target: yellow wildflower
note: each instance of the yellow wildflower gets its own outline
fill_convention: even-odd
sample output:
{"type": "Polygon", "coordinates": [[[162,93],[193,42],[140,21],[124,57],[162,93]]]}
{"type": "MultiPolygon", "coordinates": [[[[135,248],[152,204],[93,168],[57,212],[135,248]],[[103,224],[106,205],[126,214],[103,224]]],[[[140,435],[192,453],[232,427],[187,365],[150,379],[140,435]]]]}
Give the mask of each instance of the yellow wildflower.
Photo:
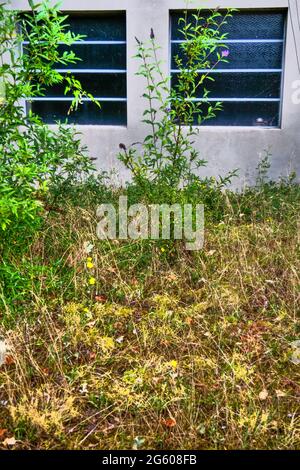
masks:
{"type": "Polygon", "coordinates": [[[174,369],[176,369],[178,365],[178,362],[176,360],[172,360],[170,361],[166,364],[174,369]]]}

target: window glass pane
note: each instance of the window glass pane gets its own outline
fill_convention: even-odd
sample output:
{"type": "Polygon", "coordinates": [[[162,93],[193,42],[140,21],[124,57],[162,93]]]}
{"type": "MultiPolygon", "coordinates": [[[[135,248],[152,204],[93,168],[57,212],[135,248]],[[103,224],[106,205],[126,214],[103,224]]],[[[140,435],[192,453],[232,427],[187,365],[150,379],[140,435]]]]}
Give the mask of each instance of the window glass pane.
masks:
{"type": "Polygon", "coordinates": [[[228,23],[222,27],[222,32],[228,33],[228,39],[282,39],[284,32],[284,15],[280,12],[260,12],[256,13],[240,12],[238,14],[234,14],[232,18],[228,19],[228,23]]]}
{"type": "MultiPolygon", "coordinates": [[[[285,16],[281,11],[262,11],[259,12],[240,11],[227,20],[227,25],[223,25],[221,29],[222,33],[228,33],[228,39],[282,39],[284,34],[285,16]]],[[[182,39],[182,35],[179,30],[181,29],[178,23],[179,18],[182,17],[182,13],[176,12],[171,15],[172,39],[182,39]]],[[[192,18],[192,12],[189,16],[189,21],[191,22],[196,21],[192,18]]],[[[218,23],[222,22],[222,18],[217,19],[218,23]]],[[[207,16],[206,15],[205,11],[203,11],[203,17],[207,16]]]]}
{"type": "Polygon", "coordinates": [[[81,34],[86,36],[84,40],[117,40],[115,41],[126,40],[126,28],[125,13],[119,13],[115,14],[109,13],[102,13],[100,17],[96,15],[90,16],[70,16],[67,21],[70,26],[70,30],[76,34],[81,34]]]}
{"type": "Polygon", "coordinates": [[[73,45],[69,48],[61,45],[60,49],[62,54],[64,50],[72,51],[82,60],[77,62],[74,64],[69,64],[66,66],[59,64],[56,67],[60,69],[116,69],[126,69],[126,44],[86,44],[83,42],[80,44],[73,45]]]}
{"type": "MultiPolygon", "coordinates": [[[[230,54],[227,62],[220,62],[215,68],[228,69],[280,69],[282,64],[283,44],[281,43],[229,43],[228,47],[230,54]]],[[[180,44],[176,43],[172,45],[173,56],[172,64],[172,68],[176,68],[174,57],[177,55],[181,58],[184,58],[184,53],[180,44]]],[[[213,56],[213,63],[217,63],[217,57],[215,53],[213,56]]],[[[221,52],[222,48],[218,50],[221,52]]]]}
{"type": "MultiPolygon", "coordinates": [[[[105,97],[126,98],[126,74],[116,74],[112,73],[106,74],[107,73],[102,74],[92,73],[87,74],[83,73],[78,74],[74,73],[73,76],[80,81],[84,90],[90,93],[95,97],[105,97]]],[[[47,89],[44,96],[55,97],[72,96],[72,93],[68,92],[66,96],[64,92],[65,85],[56,85],[47,89]]]]}
{"type": "Polygon", "coordinates": [[[45,123],[52,124],[59,120],[63,122],[68,118],[68,123],[76,124],[111,125],[126,125],[127,119],[126,102],[101,102],[101,110],[93,102],[85,102],[79,107],[77,111],[73,112],[68,116],[67,114],[70,106],[70,101],[35,101],[31,103],[32,111],[40,116],[45,123]]]}
{"type": "MultiPolygon", "coordinates": [[[[268,73],[268,75],[261,73],[228,73],[224,74],[220,73],[211,74],[215,81],[210,81],[205,85],[209,91],[209,96],[213,98],[243,98],[247,97],[252,98],[280,98],[281,82],[281,73],[268,73]]],[[[196,95],[198,98],[203,96],[204,90],[202,85],[198,90],[196,95]]],[[[172,86],[176,86],[178,74],[174,74],[172,78],[172,86]]],[[[199,75],[200,80],[201,75],[199,75]]]]}
{"type": "Polygon", "coordinates": [[[216,125],[235,126],[279,126],[279,109],[280,105],[279,102],[224,102],[222,111],[217,113],[216,118],[203,122],[203,125],[218,126],[216,125]]]}

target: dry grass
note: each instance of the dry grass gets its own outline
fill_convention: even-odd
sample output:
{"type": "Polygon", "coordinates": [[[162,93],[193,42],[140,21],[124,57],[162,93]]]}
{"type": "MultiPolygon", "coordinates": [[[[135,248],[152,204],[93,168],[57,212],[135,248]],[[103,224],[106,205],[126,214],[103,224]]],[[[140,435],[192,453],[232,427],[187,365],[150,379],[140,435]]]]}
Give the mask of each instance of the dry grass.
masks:
{"type": "Polygon", "coordinates": [[[260,223],[231,222],[212,225],[207,228],[205,249],[196,255],[183,252],[171,262],[166,262],[163,253],[157,248],[135,243],[109,245],[95,241],[95,225],[87,211],[71,210],[67,219],[63,216],[54,217],[32,249],[31,257],[41,259],[45,269],[32,284],[32,300],[22,306],[23,316],[1,332],[10,346],[9,356],[0,370],[0,415],[2,447],[8,446],[6,437],[16,437],[14,448],[31,449],[129,449],[136,447],[151,449],[300,449],[299,382],[300,365],[291,363],[291,343],[300,337],[299,312],[299,236],[296,217],[288,223],[270,219],[260,223]],[[88,269],[84,244],[87,240],[95,245],[90,256],[94,267],[88,269]],[[59,262],[61,277],[50,268],[54,252],[59,262]],[[96,285],[88,284],[91,277],[96,279],[96,285]],[[147,263],[150,249],[151,261],[147,263]]]}

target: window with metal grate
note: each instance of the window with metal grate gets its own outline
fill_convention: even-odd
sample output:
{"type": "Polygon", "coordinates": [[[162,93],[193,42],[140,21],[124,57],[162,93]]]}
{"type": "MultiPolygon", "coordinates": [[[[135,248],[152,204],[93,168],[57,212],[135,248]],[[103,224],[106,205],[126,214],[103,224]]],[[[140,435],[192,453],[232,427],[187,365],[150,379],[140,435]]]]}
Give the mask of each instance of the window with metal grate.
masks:
{"type": "MultiPolygon", "coordinates": [[[[263,10],[259,11],[240,11],[233,14],[232,18],[228,19],[227,24],[222,26],[221,32],[229,34],[224,42],[230,53],[227,63],[221,62],[209,72],[214,81],[210,81],[207,87],[209,91],[208,102],[214,102],[219,101],[223,103],[223,111],[219,112],[215,118],[204,122],[203,125],[236,126],[253,126],[276,127],[280,125],[283,66],[285,35],[286,12],[281,10],[263,10]]],[[[176,77],[178,73],[174,59],[176,55],[181,56],[183,52],[180,46],[183,40],[178,22],[183,12],[171,12],[171,64],[172,86],[176,86],[176,77]]],[[[199,88],[196,100],[203,100],[203,89],[199,88]]],[[[191,10],[188,14],[188,21],[194,21],[191,10]]],[[[204,73],[208,70],[199,70],[199,77],[204,73]]]]}
{"type": "Polygon", "coordinates": [[[27,109],[31,108],[33,112],[37,114],[47,123],[54,123],[59,120],[63,121],[68,117],[68,122],[83,125],[127,125],[126,59],[126,12],[115,12],[80,16],[76,15],[70,15],[67,20],[70,30],[76,34],[81,34],[85,36],[83,40],[70,46],[61,45],[61,52],[70,49],[81,59],[76,64],[64,67],[60,66],[57,70],[61,73],[70,73],[81,82],[83,89],[94,96],[101,103],[101,110],[87,98],[84,98],[82,103],[77,110],[69,115],[67,114],[72,98],[70,94],[64,94],[64,86],[58,85],[48,88],[44,97],[37,97],[27,101],[27,109]]]}

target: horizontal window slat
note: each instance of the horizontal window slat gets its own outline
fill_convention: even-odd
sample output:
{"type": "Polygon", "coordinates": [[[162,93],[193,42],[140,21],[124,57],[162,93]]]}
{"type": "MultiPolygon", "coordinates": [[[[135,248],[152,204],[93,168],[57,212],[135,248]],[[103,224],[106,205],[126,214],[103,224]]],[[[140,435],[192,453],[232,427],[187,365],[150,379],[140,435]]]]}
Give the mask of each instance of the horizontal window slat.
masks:
{"type": "MultiPolygon", "coordinates": [[[[27,100],[28,102],[35,101],[49,101],[47,102],[54,101],[61,101],[72,102],[73,98],[74,97],[28,97],[27,100]]],[[[98,101],[115,102],[127,102],[127,98],[115,97],[117,98],[111,97],[94,97],[94,99],[98,101]]],[[[90,98],[83,97],[81,101],[86,102],[84,101],[90,102],[94,101],[90,98]]]]}
{"type": "MultiPolygon", "coordinates": [[[[269,73],[280,73],[284,70],[281,68],[279,69],[200,69],[196,71],[199,73],[216,73],[220,74],[225,73],[248,73],[246,74],[253,73],[264,73],[262,74],[269,73]]],[[[171,69],[171,73],[179,73],[180,71],[181,70],[175,69],[171,69]]]]}
{"type": "MultiPolygon", "coordinates": [[[[281,43],[285,42],[281,39],[241,39],[231,40],[227,39],[225,40],[217,40],[213,42],[218,43],[235,44],[240,43],[281,43]]],[[[171,40],[172,45],[173,44],[180,44],[188,42],[187,40],[171,40]]]]}
{"type": "Polygon", "coordinates": [[[219,97],[217,98],[194,98],[189,101],[198,102],[280,102],[280,98],[230,98],[219,97]]]}
{"type": "Polygon", "coordinates": [[[69,68],[67,69],[54,69],[58,72],[62,73],[75,73],[82,74],[86,73],[101,74],[107,74],[111,73],[116,74],[126,74],[128,70],[124,69],[79,69],[69,68]]]}
{"type": "MultiPolygon", "coordinates": [[[[91,40],[87,40],[83,39],[82,41],[75,41],[71,47],[70,45],[71,49],[73,45],[117,45],[126,44],[126,41],[108,41],[110,40],[105,41],[91,40]]],[[[23,40],[22,45],[26,45],[30,44],[29,41],[24,41],[23,40]]],[[[66,43],[58,41],[57,44],[65,45],[64,44],[66,43]]],[[[42,40],[40,43],[43,44],[42,40]]]]}

